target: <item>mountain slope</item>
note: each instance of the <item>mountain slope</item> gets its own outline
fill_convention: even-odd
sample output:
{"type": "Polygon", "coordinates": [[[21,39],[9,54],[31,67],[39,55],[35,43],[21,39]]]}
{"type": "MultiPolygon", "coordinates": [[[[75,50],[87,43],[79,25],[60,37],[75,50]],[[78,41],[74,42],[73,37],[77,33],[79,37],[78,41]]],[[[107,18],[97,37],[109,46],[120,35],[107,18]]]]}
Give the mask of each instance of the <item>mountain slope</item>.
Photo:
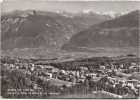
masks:
{"type": "Polygon", "coordinates": [[[117,48],[124,47],[135,47],[139,45],[139,17],[140,11],[136,10],[138,11],[134,11],[127,14],[111,20],[103,22],[99,24],[94,25],[89,28],[85,30],[80,32],[72,37],[69,42],[64,45],[63,45],[62,49],[68,50],[72,49],[87,48],[104,47],[112,47],[110,48],[117,47],[117,48]]]}
{"type": "Polygon", "coordinates": [[[89,27],[90,25],[99,23],[109,19],[107,16],[93,17],[86,17],[82,16],[74,18],[64,16],[60,14],[50,12],[36,11],[28,10],[26,11],[16,11],[5,14],[2,15],[2,32],[1,36],[2,41],[1,45],[3,50],[18,48],[53,48],[57,49],[59,48],[66,42],[70,39],[73,34],[77,34],[76,33],[89,27]],[[82,19],[84,20],[77,20],[79,19],[83,18],[82,19]],[[96,23],[95,21],[96,19],[96,23]]]}

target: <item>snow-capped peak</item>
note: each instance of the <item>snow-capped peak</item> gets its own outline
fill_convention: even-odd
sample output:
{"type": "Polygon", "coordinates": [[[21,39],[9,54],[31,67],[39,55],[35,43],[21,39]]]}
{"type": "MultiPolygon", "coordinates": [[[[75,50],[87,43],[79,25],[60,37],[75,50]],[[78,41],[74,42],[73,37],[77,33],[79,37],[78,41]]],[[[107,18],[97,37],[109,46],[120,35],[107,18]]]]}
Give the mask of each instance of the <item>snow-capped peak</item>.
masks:
{"type": "Polygon", "coordinates": [[[98,14],[104,15],[108,15],[113,18],[121,16],[125,14],[130,13],[128,11],[122,12],[108,11],[106,12],[95,12],[98,14]]]}
{"type": "Polygon", "coordinates": [[[127,11],[123,12],[118,12],[120,13],[113,11],[105,11],[107,12],[94,11],[90,9],[86,9],[81,12],[88,14],[89,13],[93,13],[101,15],[107,15],[113,18],[118,17],[120,16],[128,13],[127,11]]]}
{"type": "Polygon", "coordinates": [[[107,11],[109,12],[105,12],[101,13],[104,15],[108,15],[113,18],[116,18],[114,17],[119,16],[119,13],[112,11],[107,11]]]}
{"type": "Polygon", "coordinates": [[[90,9],[86,9],[81,12],[85,13],[89,13],[94,12],[90,9]]]}
{"type": "Polygon", "coordinates": [[[69,17],[73,17],[73,15],[72,14],[65,11],[59,10],[57,10],[56,13],[63,15],[61,16],[69,17]]]}
{"type": "MultiPolygon", "coordinates": [[[[80,14],[78,13],[83,14],[81,13],[86,14],[92,14],[90,13],[101,15],[106,15],[112,17],[110,18],[115,18],[123,15],[128,13],[128,11],[122,12],[108,11],[104,12],[98,11],[94,11],[91,9],[85,9],[80,12],[77,13],[80,14]]],[[[66,12],[67,11],[57,10],[56,13],[60,14],[66,17],[74,17],[75,14],[66,12]]]]}

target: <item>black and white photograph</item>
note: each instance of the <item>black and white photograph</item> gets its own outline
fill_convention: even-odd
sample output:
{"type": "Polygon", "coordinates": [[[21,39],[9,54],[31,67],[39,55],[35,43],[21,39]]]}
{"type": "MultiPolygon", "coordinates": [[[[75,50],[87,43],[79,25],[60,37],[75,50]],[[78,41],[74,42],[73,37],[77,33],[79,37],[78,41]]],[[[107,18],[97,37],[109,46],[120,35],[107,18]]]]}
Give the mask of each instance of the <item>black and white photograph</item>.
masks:
{"type": "Polygon", "coordinates": [[[140,46],[139,42],[140,38],[140,1],[124,1],[110,0],[112,1],[101,0],[97,1],[93,0],[78,0],[76,1],[68,0],[8,0],[4,0],[1,4],[1,32],[0,37],[1,54],[0,52],[1,70],[0,80],[1,86],[1,98],[8,99],[140,99],[140,93],[140,46]]]}

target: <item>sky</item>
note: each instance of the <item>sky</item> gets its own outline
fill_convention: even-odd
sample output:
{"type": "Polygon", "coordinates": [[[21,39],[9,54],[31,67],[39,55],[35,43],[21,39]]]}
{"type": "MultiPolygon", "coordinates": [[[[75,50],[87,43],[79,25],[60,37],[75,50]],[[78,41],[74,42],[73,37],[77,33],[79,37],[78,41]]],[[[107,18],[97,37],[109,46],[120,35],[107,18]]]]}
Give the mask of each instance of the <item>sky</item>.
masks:
{"type": "Polygon", "coordinates": [[[73,13],[80,12],[84,10],[89,10],[99,12],[109,12],[111,11],[119,13],[121,12],[125,12],[132,11],[138,9],[140,9],[140,2],[138,1],[89,1],[84,0],[78,1],[69,1],[62,0],[64,1],[54,0],[49,1],[41,0],[10,0],[6,1],[2,2],[2,12],[6,12],[16,10],[23,10],[32,9],[46,11],[65,11],[73,13]]]}

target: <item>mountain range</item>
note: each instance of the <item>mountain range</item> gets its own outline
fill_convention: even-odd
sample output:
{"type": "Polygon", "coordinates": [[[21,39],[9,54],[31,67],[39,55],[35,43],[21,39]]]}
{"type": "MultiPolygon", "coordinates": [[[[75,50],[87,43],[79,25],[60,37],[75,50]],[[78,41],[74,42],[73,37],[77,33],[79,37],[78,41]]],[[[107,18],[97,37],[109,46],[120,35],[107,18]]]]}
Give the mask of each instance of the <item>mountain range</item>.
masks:
{"type": "Polygon", "coordinates": [[[84,48],[104,48],[114,48],[131,47],[135,47],[135,48],[139,46],[139,28],[140,30],[139,24],[140,20],[139,22],[140,16],[139,18],[140,11],[138,10],[136,10],[122,16],[106,21],[103,22],[95,25],[93,25],[87,29],[76,34],[72,36],[68,43],[64,44],[62,47],[62,49],[69,50],[71,49],[72,50],[84,48]]]}
{"type": "Polygon", "coordinates": [[[107,15],[94,13],[91,12],[87,13],[79,13],[73,14],[65,12],[48,12],[31,10],[27,10],[25,11],[15,11],[7,13],[2,13],[1,20],[1,30],[2,28],[1,37],[1,41],[2,53],[3,55],[5,51],[5,54],[17,56],[22,55],[31,56],[32,58],[35,54],[35,56],[39,56],[41,57],[47,55],[47,57],[52,57],[52,54],[55,58],[57,54],[60,58],[60,55],[67,55],[67,53],[71,53],[68,51],[74,51],[79,52],[84,51],[84,52],[88,51],[92,51],[92,55],[97,52],[106,53],[107,55],[111,53],[114,55],[114,53],[116,50],[115,48],[125,48],[125,50],[123,49],[123,51],[119,51],[119,54],[128,53],[130,53],[129,50],[133,52],[137,51],[137,47],[139,46],[139,28],[140,30],[139,23],[139,15],[140,11],[139,10],[133,11],[129,13],[113,18],[107,15]],[[128,48],[130,47],[136,49],[135,51],[134,51],[128,48]],[[112,51],[111,51],[107,49],[106,50],[103,48],[111,48],[112,51]],[[96,52],[94,53],[93,52],[94,50],[96,52]],[[101,49],[96,49],[99,48],[101,49]],[[105,51],[108,50],[107,52],[105,51]]]}
{"type": "Polygon", "coordinates": [[[128,11],[120,12],[110,11],[112,10],[104,12],[99,11],[95,11],[88,9],[83,9],[85,10],[81,11],[81,14],[97,14],[106,16],[110,16],[111,18],[115,18],[123,15],[128,13],[128,11]]]}
{"type": "Polygon", "coordinates": [[[114,18],[124,15],[128,13],[128,11],[120,12],[110,11],[112,10],[104,12],[89,10],[91,9],[85,9],[81,11],[76,13],[70,13],[65,11],[61,11],[61,10],[56,11],[56,13],[58,13],[67,17],[73,17],[81,15],[96,15],[109,16],[110,18],[114,18]]]}
{"type": "Polygon", "coordinates": [[[72,17],[65,16],[63,12],[63,14],[52,12],[36,11],[32,10],[20,11],[16,10],[16,11],[5,13],[2,14],[1,21],[1,27],[2,31],[1,38],[1,45],[3,50],[13,49],[18,48],[48,48],[59,49],[65,43],[75,34],[87,28],[92,25],[97,24],[110,19],[110,18],[111,17],[97,14],[77,14],[76,16],[72,17]]]}

